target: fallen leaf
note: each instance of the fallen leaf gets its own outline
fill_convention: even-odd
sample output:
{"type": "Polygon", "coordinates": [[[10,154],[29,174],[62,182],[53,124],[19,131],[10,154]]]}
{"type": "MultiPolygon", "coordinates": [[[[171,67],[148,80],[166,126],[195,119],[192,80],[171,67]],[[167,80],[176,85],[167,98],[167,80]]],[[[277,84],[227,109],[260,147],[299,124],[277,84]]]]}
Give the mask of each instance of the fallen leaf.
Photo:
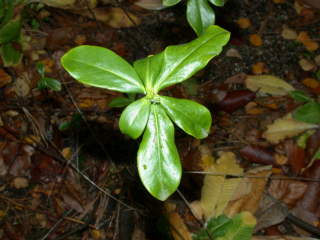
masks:
{"type": "Polygon", "coordinates": [[[298,36],[297,32],[295,30],[291,29],[286,26],[283,26],[283,28],[281,34],[282,37],[287,40],[296,40],[298,36]]]}
{"type": "Polygon", "coordinates": [[[307,87],[312,88],[310,89],[315,89],[320,87],[320,82],[313,78],[306,78],[302,80],[302,84],[306,86],[307,87]]]}
{"type": "Polygon", "coordinates": [[[273,2],[277,4],[281,4],[286,2],[286,0],[273,0],[273,2]]]}
{"type": "Polygon", "coordinates": [[[165,8],[162,3],[162,0],[139,0],[134,3],[134,4],[145,9],[152,10],[160,10],[164,8],[165,8]]]}
{"type": "Polygon", "coordinates": [[[174,239],[177,240],[182,240],[180,239],[188,240],[192,240],[191,234],[188,229],[184,222],[183,218],[177,213],[175,204],[166,202],[165,205],[165,209],[167,217],[169,222],[172,227],[171,231],[174,239]]]}
{"type": "Polygon", "coordinates": [[[310,71],[314,69],[315,67],[316,69],[316,65],[311,61],[304,58],[302,59],[300,59],[299,62],[300,67],[305,71],[310,71]]]}
{"type": "Polygon", "coordinates": [[[320,9],[320,2],[317,0],[302,0],[303,2],[313,7],[320,9]]]}
{"type": "Polygon", "coordinates": [[[245,29],[250,27],[251,26],[251,22],[249,18],[246,18],[243,17],[239,18],[236,22],[241,29],[245,29]]]}
{"type": "Polygon", "coordinates": [[[97,0],[79,0],[81,1],[75,0],[63,0],[65,1],[57,0],[40,0],[39,2],[43,3],[49,6],[57,8],[77,10],[80,9],[94,8],[97,4],[97,0]]]}
{"type": "Polygon", "coordinates": [[[267,130],[263,133],[263,137],[267,139],[270,143],[276,144],[278,143],[286,138],[292,137],[296,136],[305,131],[310,129],[314,129],[318,127],[318,125],[298,121],[293,119],[291,114],[289,114],[281,118],[276,120],[271,124],[267,126],[267,130]]]}
{"type": "Polygon", "coordinates": [[[262,45],[263,44],[262,37],[261,39],[260,35],[256,34],[252,34],[249,36],[249,40],[252,45],[258,47],[262,45]]]}
{"type": "Polygon", "coordinates": [[[261,164],[268,165],[274,165],[275,163],[275,161],[274,152],[263,147],[255,145],[248,145],[241,149],[240,152],[241,156],[248,160],[248,161],[261,164]]]}
{"type": "Polygon", "coordinates": [[[260,205],[258,210],[255,215],[256,216],[258,221],[256,226],[255,228],[255,232],[260,230],[274,225],[283,222],[287,215],[288,215],[288,211],[287,207],[283,206],[280,201],[277,201],[272,197],[266,194],[264,194],[260,202],[260,205]]]}
{"type": "Polygon", "coordinates": [[[264,62],[259,62],[255,63],[252,67],[252,71],[254,74],[258,74],[267,73],[269,71],[264,62]]]}
{"type": "Polygon", "coordinates": [[[255,97],[255,93],[252,92],[247,90],[235,90],[227,93],[225,97],[219,102],[217,104],[218,108],[223,111],[225,111],[231,113],[246,105],[248,102],[252,101],[255,97]]]}
{"type": "MultiPolygon", "coordinates": [[[[203,188],[202,186],[200,203],[202,207],[204,215],[207,220],[212,217],[221,215],[223,212],[226,206],[232,197],[241,179],[237,178],[229,179],[225,178],[225,176],[220,176],[206,175],[204,179],[203,188]]],[[[236,163],[236,158],[233,152],[221,152],[220,157],[215,164],[205,171],[220,174],[233,174],[238,175],[243,173],[243,169],[236,163]]]]}
{"type": "Polygon", "coordinates": [[[0,72],[0,88],[4,87],[5,86],[10,83],[11,83],[12,79],[10,75],[8,75],[1,67],[0,72]]]}
{"type": "Polygon", "coordinates": [[[256,210],[257,210],[268,180],[268,178],[271,174],[271,166],[265,166],[261,167],[258,167],[250,170],[245,173],[246,177],[242,178],[232,198],[223,213],[230,217],[234,215],[243,211],[248,211],[255,215],[256,210]]]}
{"type": "Polygon", "coordinates": [[[246,87],[252,91],[260,93],[269,94],[275,96],[283,96],[288,94],[289,92],[295,90],[292,86],[282,79],[272,75],[256,75],[258,76],[252,75],[248,75],[245,81],[245,83],[246,87]]]}
{"type": "Polygon", "coordinates": [[[23,177],[16,177],[15,179],[14,177],[12,184],[14,188],[19,189],[25,188],[28,187],[29,183],[28,179],[23,177]]]}

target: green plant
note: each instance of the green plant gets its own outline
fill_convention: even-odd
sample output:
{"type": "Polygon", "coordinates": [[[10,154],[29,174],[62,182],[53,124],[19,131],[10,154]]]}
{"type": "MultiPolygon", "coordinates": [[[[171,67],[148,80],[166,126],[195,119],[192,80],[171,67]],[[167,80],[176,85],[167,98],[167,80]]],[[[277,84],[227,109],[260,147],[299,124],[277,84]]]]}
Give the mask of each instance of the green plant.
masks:
{"type": "Polygon", "coordinates": [[[53,78],[46,77],[45,74],[45,68],[43,64],[41,63],[37,63],[36,66],[37,70],[41,77],[37,84],[37,88],[40,89],[48,88],[55,91],[60,91],[61,89],[61,83],[57,80],[53,78]]]}
{"type": "Polygon", "coordinates": [[[22,53],[14,47],[14,43],[16,43],[20,41],[21,23],[19,17],[14,17],[14,9],[15,5],[21,1],[9,0],[0,0],[0,54],[2,58],[3,62],[6,67],[15,65],[19,63],[22,57],[22,53]]]}
{"type": "Polygon", "coordinates": [[[236,215],[232,218],[230,218],[224,215],[221,215],[215,218],[211,218],[205,225],[205,228],[199,231],[193,235],[193,240],[207,240],[211,239],[220,240],[250,240],[252,236],[254,228],[256,224],[256,220],[253,215],[249,212],[243,212],[236,215]]]}
{"type": "Polygon", "coordinates": [[[290,93],[291,97],[295,99],[297,101],[305,104],[297,108],[293,113],[293,118],[297,120],[309,123],[318,124],[320,123],[320,103],[319,103],[315,101],[304,93],[305,92],[299,91],[293,91],[291,92],[290,93]]]}
{"type": "Polygon", "coordinates": [[[163,52],[134,62],[133,67],[123,59],[110,50],[101,47],[91,46],[80,46],[72,49],[63,56],[61,60],[63,67],[76,79],[82,83],[125,93],[133,93],[144,94],[145,96],[133,102],[125,108],[120,118],[119,126],[121,131],[134,139],[138,138],[144,132],[137,156],[137,164],[140,177],[147,190],[155,197],[161,200],[167,199],[178,187],[181,177],[181,166],[178,152],[175,145],[173,122],[187,133],[199,139],[204,138],[208,135],[211,124],[211,114],[204,106],[190,100],[180,99],[159,95],[159,91],[174,84],[181,83],[206,66],[210,59],[219,54],[229,39],[229,32],[217,26],[210,26],[200,37],[188,43],[180,45],[167,47],[163,52]]]}
{"type": "MultiPolygon", "coordinates": [[[[210,6],[209,2],[210,3],[218,7],[223,7],[227,0],[188,0],[187,3],[187,9],[186,11],[187,19],[190,25],[199,37],[205,30],[205,29],[214,24],[215,20],[215,15],[214,11],[210,6]]],[[[163,5],[168,7],[171,6],[178,4],[181,0],[163,0],[163,5]]]]}

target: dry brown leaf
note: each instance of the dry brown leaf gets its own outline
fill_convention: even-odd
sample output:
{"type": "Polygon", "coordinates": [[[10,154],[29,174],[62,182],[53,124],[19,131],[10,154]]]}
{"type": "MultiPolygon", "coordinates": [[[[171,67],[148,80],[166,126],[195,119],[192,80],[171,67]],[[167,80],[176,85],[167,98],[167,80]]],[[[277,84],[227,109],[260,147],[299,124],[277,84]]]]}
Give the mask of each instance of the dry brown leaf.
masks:
{"type": "Polygon", "coordinates": [[[171,231],[174,239],[177,240],[182,240],[180,239],[188,240],[192,240],[191,234],[188,229],[184,222],[184,221],[181,216],[177,213],[175,204],[166,202],[165,205],[165,209],[167,217],[169,222],[172,227],[172,229],[171,231]]]}
{"type": "Polygon", "coordinates": [[[305,131],[310,129],[314,129],[318,127],[316,124],[311,124],[303,122],[298,121],[293,119],[291,114],[289,114],[284,117],[276,120],[271,124],[267,126],[267,130],[263,133],[263,137],[267,139],[270,143],[276,144],[285,139],[286,138],[292,137],[296,136],[305,131]]]}
{"type": "MultiPolygon", "coordinates": [[[[217,216],[222,214],[226,206],[232,197],[241,179],[237,178],[227,179],[223,176],[219,176],[207,175],[204,179],[204,183],[202,188],[200,201],[203,212],[206,219],[209,219],[210,217],[217,216]]],[[[212,165],[209,169],[206,169],[206,171],[218,174],[234,174],[238,175],[243,173],[243,169],[237,164],[235,155],[231,152],[222,152],[219,158],[216,163],[212,165]]]]}
{"type": "Polygon", "coordinates": [[[93,8],[97,5],[97,0],[62,0],[64,1],[58,0],[40,0],[38,1],[52,7],[66,9],[73,9],[71,10],[77,9],[75,10],[82,9],[87,9],[88,7],[93,8]]]}
{"type": "Polygon", "coordinates": [[[236,22],[240,28],[245,29],[250,27],[251,26],[251,22],[249,18],[246,18],[243,17],[239,18],[236,22]]]}
{"type": "Polygon", "coordinates": [[[255,63],[252,67],[252,71],[254,74],[258,74],[267,73],[269,71],[264,62],[259,62],[255,63]]]}
{"type": "Polygon", "coordinates": [[[138,1],[134,3],[136,5],[145,9],[152,10],[159,10],[164,8],[163,3],[162,5],[162,0],[138,0],[138,1]]]}
{"type": "Polygon", "coordinates": [[[250,42],[253,46],[257,46],[257,47],[262,45],[263,43],[263,41],[261,37],[259,36],[261,35],[256,34],[252,34],[249,36],[249,40],[250,42]]]}
{"type": "Polygon", "coordinates": [[[227,215],[231,217],[240,212],[245,211],[249,211],[254,215],[259,206],[259,203],[265,188],[268,179],[267,177],[271,175],[272,171],[272,166],[264,166],[249,170],[245,175],[253,177],[258,177],[256,178],[249,178],[251,177],[242,178],[232,198],[229,203],[224,212],[227,215]]]}
{"type": "Polygon", "coordinates": [[[269,94],[275,96],[283,96],[288,94],[288,92],[295,90],[292,86],[282,79],[272,75],[260,75],[256,76],[252,75],[248,75],[245,81],[245,83],[246,87],[252,91],[260,93],[269,94]]]}
{"type": "Polygon", "coordinates": [[[10,75],[8,75],[1,67],[0,72],[0,88],[4,87],[5,86],[10,83],[11,83],[12,79],[10,75]]]}
{"type": "MultiPolygon", "coordinates": [[[[101,21],[110,26],[114,28],[125,28],[135,26],[140,24],[141,20],[135,15],[129,12],[125,12],[123,9],[119,8],[106,8],[108,9],[102,8],[95,8],[97,9],[93,9],[93,11],[97,19],[97,20],[101,21]]],[[[90,16],[90,12],[88,12],[87,15],[90,16]]]]}
{"type": "Polygon", "coordinates": [[[310,89],[315,89],[320,87],[320,82],[313,78],[306,78],[302,80],[302,83],[307,87],[312,88],[310,89]]]}

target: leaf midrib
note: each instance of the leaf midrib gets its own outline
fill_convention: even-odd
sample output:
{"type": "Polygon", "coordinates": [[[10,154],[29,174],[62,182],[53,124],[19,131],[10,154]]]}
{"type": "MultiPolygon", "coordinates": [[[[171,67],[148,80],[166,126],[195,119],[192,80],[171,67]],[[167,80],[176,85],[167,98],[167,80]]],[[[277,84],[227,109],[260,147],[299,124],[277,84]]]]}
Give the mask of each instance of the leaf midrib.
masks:
{"type": "Polygon", "coordinates": [[[89,66],[89,67],[96,68],[109,73],[113,75],[115,75],[115,76],[128,81],[129,82],[133,84],[143,90],[145,89],[140,85],[142,84],[140,84],[137,86],[137,83],[139,83],[139,81],[131,81],[131,78],[127,78],[121,75],[110,70],[108,70],[100,66],[88,64],[87,62],[83,62],[78,60],[73,59],[70,61],[74,61],[74,62],[89,66]]]}
{"type": "Polygon", "coordinates": [[[163,77],[160,78],[159,83],[158,85],[157,83],[157,90],[159,90],[158,88],[162,85],[165,80],[169,78],[176,69],[179,69],[183,62],[192,55],[193,55],[195,51],[196,51],[200,48],[205,44],[210,41],[214,38],[215,38],[223,34],[225,34],[225,32],[222,32],[215,35],[214,35],[207,40],[205,41],[200,45],[196,46],[186,57],[182,58],[182,60],[178,62],[178,64],[167,76],[163,77]],[[166,79],[163,79],[164,78],[166,79]]]}

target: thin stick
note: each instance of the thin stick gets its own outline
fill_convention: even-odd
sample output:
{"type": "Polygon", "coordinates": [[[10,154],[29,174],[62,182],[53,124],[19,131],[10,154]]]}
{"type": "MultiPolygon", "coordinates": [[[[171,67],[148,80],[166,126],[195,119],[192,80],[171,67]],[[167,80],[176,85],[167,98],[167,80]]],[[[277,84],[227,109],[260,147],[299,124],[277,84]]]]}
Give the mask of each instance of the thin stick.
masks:
{"type": "Polygon", "coordinates": [[[221,173],[217,173],[201,171],[186,171],[183,173],[190,174],[211,175],[212,176],[223,176],[227,178],[248,178],[261,179],[280,180],[294,180],[310,182],[320,182],[320,179],[318,178],[313,178],[297,177],[279,176],[274,176],[270,177],[266,176],[261,176],[243,175],[235,174],[221,173]]]}

